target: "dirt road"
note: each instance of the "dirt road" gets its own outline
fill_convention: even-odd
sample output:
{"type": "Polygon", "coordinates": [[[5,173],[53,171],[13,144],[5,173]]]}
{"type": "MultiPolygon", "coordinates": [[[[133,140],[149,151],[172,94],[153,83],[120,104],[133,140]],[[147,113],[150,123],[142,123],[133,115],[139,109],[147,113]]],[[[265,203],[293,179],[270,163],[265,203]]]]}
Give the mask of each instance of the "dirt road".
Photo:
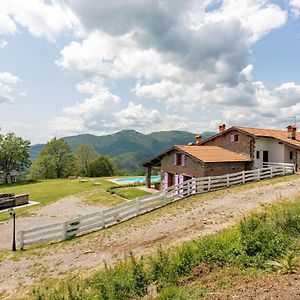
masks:
{"type": "Polygon", "coordinates": [[[106,262],[111,263],[131,250],[136,254],[144,254],[155,250],[158,245],[167,246],[174,245],[195,238],[199,236],[216,232],[221,229],[232,226],[241,216],[258,207],[262,204],[269,204],[288,197],[292,197],[300,193],[300,175],[281,182],[265,185],[254,185],[250,188],[246,186],[233,188],[226,190],[188,198],[149,214],[144,215],[113,227],[63,243],[26,251],[19,256],[17,260],[5,259],[0,262],[0,291],[5,289],[9,292],[18,287],[38,282],[50,276],[57,276],[65,272],[82,268],[99,268],[106,262]]]}

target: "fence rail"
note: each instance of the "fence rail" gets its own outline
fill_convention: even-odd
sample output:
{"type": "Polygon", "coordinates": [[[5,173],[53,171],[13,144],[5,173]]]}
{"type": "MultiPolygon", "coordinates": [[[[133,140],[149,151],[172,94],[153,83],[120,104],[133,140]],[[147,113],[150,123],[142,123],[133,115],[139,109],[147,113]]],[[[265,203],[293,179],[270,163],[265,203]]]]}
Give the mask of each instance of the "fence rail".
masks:
{"type": "Polygon", "coordinates": [[[28,245],[51,241],[58,241],[72,238],[79,234],[102,229],[111,226],[139,215],[161,207],[191,195],[198,194],[229,187],[235,185],[258,180],[291,174],[295,172],[295,165],[291,164],[268,163],[264,163],[263,168],[218,176],[194,178],[179,184],[175,185],[155,194],[148,195],[131,200],[111,208],[106,209],[100,212],[93,213],[77,217],[64,222],[20,231],[19,234],[20,248],[22,249],[28,245]]]}

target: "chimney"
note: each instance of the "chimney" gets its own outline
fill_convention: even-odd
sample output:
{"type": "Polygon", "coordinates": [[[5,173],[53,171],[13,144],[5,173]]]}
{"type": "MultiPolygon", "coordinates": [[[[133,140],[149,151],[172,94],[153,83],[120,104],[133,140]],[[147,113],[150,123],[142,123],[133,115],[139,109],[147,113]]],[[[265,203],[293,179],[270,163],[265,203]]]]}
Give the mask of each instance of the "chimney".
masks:
{"type": "Polygon", "coordinates": [[[220,125],[219,126],[219,133],[223,132],[224,130],[225,132],[226,126],[225,124],[224,124],[220,125]]]}
{"type": "Polygon", "coordinates": [[[196,145],[200,145],[200,144],[202,140],[202,136],[201,135],[197,135],[196,137],[195,135],[195,141],[196,145]]]}
{"type": "Polygon", "coordinates": [[[288,133],[288,137],[294,140],[296,140],[296,133],[297,129],[295,125],[289,125],[287,128],[288,133]]]}

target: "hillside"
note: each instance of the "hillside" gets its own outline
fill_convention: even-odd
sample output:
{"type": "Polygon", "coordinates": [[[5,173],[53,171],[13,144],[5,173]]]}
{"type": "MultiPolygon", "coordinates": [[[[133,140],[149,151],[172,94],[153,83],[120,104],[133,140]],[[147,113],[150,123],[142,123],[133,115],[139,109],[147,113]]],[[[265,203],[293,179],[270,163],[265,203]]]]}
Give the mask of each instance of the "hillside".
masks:
{"type": "MultiPolygon", "coordinates": [[[[132,173],[141,169],[141,163],[151,157],[171,147],[175,144],[185,144],[194,141],[195,134],[183,131],[166,131],[154,132],[146,135],[133,130],[124,130],[114,134],[102,136],[97,136],[89,134],[84,134],[66,137],[64,139],[71,145],[73,152],[81,144],[92,144],[96,151],[114,158],[117,168],[132,173]]],[[[44,146],[43,144],[32,145],[30,151],[30,157],[34,161],[44,146]]],[[[203,132],[202,134],[204,140],[214,134],[214,132],[203,132]]]]}

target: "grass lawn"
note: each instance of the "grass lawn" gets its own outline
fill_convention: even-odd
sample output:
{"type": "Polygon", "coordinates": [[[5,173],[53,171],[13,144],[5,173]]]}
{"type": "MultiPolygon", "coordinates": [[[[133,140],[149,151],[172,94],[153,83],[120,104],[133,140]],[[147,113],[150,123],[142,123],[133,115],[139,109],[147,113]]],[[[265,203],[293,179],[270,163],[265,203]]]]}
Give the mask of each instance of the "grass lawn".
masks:
{"type": "Polygon", "coordinates": [[[112,192],[119,196],[123,198],[130,199],[128,200],[134,199],[138,197],[144,196],[149,194],[149,192],[141,190],[141,189],[134,187],[123,187],[125,188],[121,188],[113,189],[112,192]]]}
{"type": "MultiPolygon", "coordinates": [[[[115,183],[105,180],[108,178],[91,178],[84,182],[80,182],[79,180],[61,179],[55,179],[41,180],[35,183],[12,184],[8,185],[0,185],[0,193],[29,194],[30,201],[36,201],[41,204],[29,207],[21,208],[17,210],[18,216],[25,216],[30,214],[42,206],[50,204],[64,197],[80,193],[83,193],[83,203],[89,204],[109,206],[113,206],[121,203],[124,201],[116,196],[110,194],[106,192],[106,189],[116,185],[115,183]],[[101,184],[99,185],[93,185],[93,181],[101,184]]],[[[9,219],[9,215],[6,213],[0,213],[0,222],[9,219]]],[[[133,191],[130,195],[135,195],[133,191]]]]}

